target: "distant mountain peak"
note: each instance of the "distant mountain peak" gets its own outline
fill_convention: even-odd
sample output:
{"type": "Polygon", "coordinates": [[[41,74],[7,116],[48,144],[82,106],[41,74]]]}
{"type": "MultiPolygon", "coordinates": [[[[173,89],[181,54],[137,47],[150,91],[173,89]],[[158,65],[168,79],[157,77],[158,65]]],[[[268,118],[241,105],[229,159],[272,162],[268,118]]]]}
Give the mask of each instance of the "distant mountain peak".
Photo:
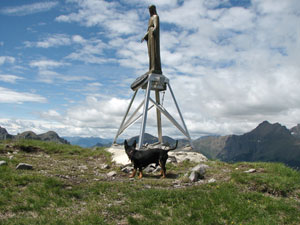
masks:
{"type": "Polygon", "coordinates": [[[258,125],[255,129],[248,133],[256,136],[260,136],[263,137],[271,135],[274,136],[291,136],[290,131],[284,126],[278,123],[271,124],[271,123],[267,121],[264,121],[258,125]]]}

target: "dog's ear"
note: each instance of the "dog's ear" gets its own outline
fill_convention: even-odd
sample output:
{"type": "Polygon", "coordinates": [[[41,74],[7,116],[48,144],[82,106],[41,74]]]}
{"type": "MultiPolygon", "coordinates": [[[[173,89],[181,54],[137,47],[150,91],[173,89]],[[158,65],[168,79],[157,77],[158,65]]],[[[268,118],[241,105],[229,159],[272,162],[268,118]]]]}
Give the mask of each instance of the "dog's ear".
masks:
{"type": "Polygon", "coordinates": [[[136,148],[137,141],[135,140],[132,146],[135,148],[136,148]]]}
{"type": "Polygon", "coordinates": [[[124,142],[125,149],[126,148],[128,147],[128,143],[126,139],[124,142]]]}

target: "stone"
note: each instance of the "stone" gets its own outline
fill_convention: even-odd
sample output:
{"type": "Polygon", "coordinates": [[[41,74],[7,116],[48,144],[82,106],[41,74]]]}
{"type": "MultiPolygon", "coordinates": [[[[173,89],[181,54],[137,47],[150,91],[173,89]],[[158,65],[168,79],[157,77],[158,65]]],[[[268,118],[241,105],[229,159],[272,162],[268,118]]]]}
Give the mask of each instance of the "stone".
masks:
{"type": "Polygon", "coordinates": [[[111,167],[107,164],[103,164],[99,167],[102,169],[109,169],[111,167]]]}
{"type": "Polygon", "coordinates": [[[184,161],[189,161],[199,163],[208,161],[208,159],[202,154],[197,152],[179,151],[173,152],[175,151],[172,151],[168,153],[169,157],[175,157],[178,164],[184,161]]]}
{"type": "Polygon", "coordinates": [[[201,178],[203,178],[206,172],[207,168],[208,168],[210,167],[204,164],[199,164],[191,169],[193,170],[191,171],[197,172],[201,178]]]}
{"type": "Polygon", "coordinates": [[[155,170],[153,169],[157,169],[151,164],[147,166],[143,171],[146,173],[151,173],[155,170]]]}
{"type": "Polygon", "coordinates": [[[212,183],[216,182],[216,179],[212,178],[208,180],[208,183],[212,183]]]}
{"type": "Polygon", "coordinates": [[[243,171],[246,173],[255,173],[256,171],[256,169],[250,169],[247,171],[243,171]]]}
{"type": "Polygon", "coordinates": [[[33,168],[33,166],[29,164],[23,163],[19,163],[16,168],[16,169],[21,170],[32,170],[33,168]]]}
{"type": "Polygon", "coordinates": [[[115,145],[105,150],[112,154],[112,161],[116,163],[117,164],[123,165],[127,165],[131,163],[131,162],[128,157],[125,151],[124,146],[119,145],[115,145]]]}
{"type": "Polygon", "coordinates": [[[167,160],[167,163],[177,163],[177,160],[175,156],[169,156],[167,160]]]}
{"type": "Polygon", "coordinates": [[[117,173],[116,171],[112,171],[108,173],[107,172],[107,176],[110,177],[114,177],[118,174],[117,173]]]}
{"type": "Polygon", "coordinates": [[[156,173],[161,171],[161,167],[159,166],[157,166],[153,171],[153,173],[156,173]]]}
{"type": "Polygon", "coordinates": [[[7,162],[5,161],[0,161],[0,166],[7,165],[7,162]]]}
{"type": "Polygon", "coordinates": [[[196,171],[192,171],[189,177],[189,180],[192,182],[197,182],[198,181],[199,175],[196,171]]]}
{"type": "Polygon", "coordinates": [[[125,173],[130,173],[133,169],[133,167],[131,166],[127,166],[121,169],[121,171],[125,173]]]}

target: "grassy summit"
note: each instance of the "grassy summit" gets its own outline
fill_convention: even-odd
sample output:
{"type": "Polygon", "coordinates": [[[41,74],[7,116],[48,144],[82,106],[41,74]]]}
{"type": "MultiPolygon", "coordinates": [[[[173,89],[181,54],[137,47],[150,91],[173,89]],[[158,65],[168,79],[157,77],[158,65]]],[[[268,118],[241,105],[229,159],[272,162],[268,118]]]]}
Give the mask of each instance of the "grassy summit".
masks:
{"type": "Polygon", "coordinates": [[[210,166],[203,182],[189,183],[184,175],[195,164],[188,162],[177,164],[167,164],[168,178],[163,180],[154,175],[147,174],[142,180],[130,180],[127,174],[123,173],[118,166],[112,163],[110,155],[103,148],[93,149],[86,149],[75,146],[36,141],[20,141],[16,142],[0,142],[0,161],[4,160],[8,164],[0,166],[0,224],[300,224],[300,173],[281,164],[275,163],[243,163],[229,164],[216,161],[210,161],[205,164],[210,166]],[[34,170],[16,170],[16,166],[21,162],[31,164],[34,170]],[[117,175],[112,178],[105,175],[112,170],[117,171],[117,175]],[[256,173],[244,173],[251,168],[256,169],[256,173]],[[212,178],[217,179],[213,184],[206,181],[212,178]],[[108,164],[110,169],[101,168],[102,164],[108,164]]]}

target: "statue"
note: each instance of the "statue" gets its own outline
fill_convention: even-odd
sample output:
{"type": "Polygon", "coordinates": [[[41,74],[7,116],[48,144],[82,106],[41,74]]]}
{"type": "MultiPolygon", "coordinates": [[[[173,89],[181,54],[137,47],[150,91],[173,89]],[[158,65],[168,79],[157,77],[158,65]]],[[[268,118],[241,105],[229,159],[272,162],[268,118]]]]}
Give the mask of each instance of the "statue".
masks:
{"type": "Polygon", "coordinates": [[[150,5],[149,8],[150,18],[148,24],[148,28],[147,32],[144,36],[141,41],[142,43],[145,39],[147,42],[148,49],[149,63],[149,70],[146,74],[154,73],[158,74],[162,74],[161,66],[160,53],[160,40],[159,35],[160,31],[159,26],[159,17],[157,14],[155,5],[150,5]]]}

